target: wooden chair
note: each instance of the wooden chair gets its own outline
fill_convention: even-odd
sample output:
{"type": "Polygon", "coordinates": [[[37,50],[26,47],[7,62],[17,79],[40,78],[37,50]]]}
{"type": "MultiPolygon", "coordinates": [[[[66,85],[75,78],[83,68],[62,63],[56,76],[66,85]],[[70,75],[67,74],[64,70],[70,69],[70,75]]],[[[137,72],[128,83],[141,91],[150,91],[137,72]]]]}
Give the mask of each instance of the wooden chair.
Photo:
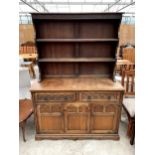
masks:
{"type": "Polygon", "coordinates": [[[29,61],[34,63],[32,64],[36,64],[37,57],[37,53],[35,43],[30,41],[29,41],[27,42],[26,42],[22,44],[21,44],[19,52],[20,56],[22,56],[24,60],[25,61],[29,61]]]}
{"type": "Polygon", "coordinates": [[[127,47],[128,48],[123,48],[123,58],[124,60],[128,60],[133,63],[135,64],[135,48],[131,48],[127,47]]]}
{"type": "Polygon", "coordinates": [[[19,53],[22,54],[31,54],[36,53],[36,47],[34,42],[29,41],[27,42],[26,42],[22,44],[21,44],[19,53]]]}
{"type": "MultiPolygon", "coordinates": [[[[123,78],[125,78],[123,82],[122,80],[122,76],[124,76],[123,73],[125,71],[134,70],[135,68],[135,64],[131,64],[133,63],[129,64],[125,64],[120,66],[120,69],[119,74],[116,70],[115,74],[116,72],[115,79],[115,80],[121,83],[126,81],[126,77],[123,78]]],[[[123,83],[122,85],[124,85],[123,83]]]]}
{"type": "Polygon", "coordinates": [[[32,78],[35,78],[35,73],[33,65],[33,62],[29,61],[27,62],[23,62],[21,63],[21,67],[25,67],[29,69],[29,72],[32,78]]]}
{"type": "Polygon", "coordinates": [[[130,138],[130,143],[132,146],[134,142],[135,132],[135,97],[134,99],[135,95],[135,80],[134,82],[135,76],[135,70],[124,70],[122,76],[122,85],[124,86],[125,90],[125,98],[123,100],[123,107],[126,113],[128,118],[128,123],[127,134],[131,139],[130,138]]]}
{"type": "Polygon", "coordinates": [[[20,126],[22,130],[23,138],[24,142],[26,142],[25,135],[25,128],[27,119],[32,115],[33,111],[32,101],[28,99],[23,99],[25,100],[19,100],[19,126],[20,126]]]}

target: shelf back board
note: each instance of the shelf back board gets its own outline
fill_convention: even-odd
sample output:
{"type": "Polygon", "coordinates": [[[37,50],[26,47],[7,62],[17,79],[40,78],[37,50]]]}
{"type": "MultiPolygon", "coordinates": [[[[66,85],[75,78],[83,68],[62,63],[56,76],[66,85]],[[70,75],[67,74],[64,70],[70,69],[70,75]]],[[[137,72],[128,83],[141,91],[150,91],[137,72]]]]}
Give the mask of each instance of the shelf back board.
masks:
{"type": "Polygon", "coordinates": [[[68,77],[92,76],[96,77],[99,76],[108,77],[112,78],[114,72],[116,60],[116,50],[118,45],[119,39],[118,33],[121,20],[122,16],[122,13],[32,13],[32,18],[35,30],[36,36],[36,41],[38,56],[38,62],[41,74],[41,77],[45,78],[50,77],[68,77]]]}

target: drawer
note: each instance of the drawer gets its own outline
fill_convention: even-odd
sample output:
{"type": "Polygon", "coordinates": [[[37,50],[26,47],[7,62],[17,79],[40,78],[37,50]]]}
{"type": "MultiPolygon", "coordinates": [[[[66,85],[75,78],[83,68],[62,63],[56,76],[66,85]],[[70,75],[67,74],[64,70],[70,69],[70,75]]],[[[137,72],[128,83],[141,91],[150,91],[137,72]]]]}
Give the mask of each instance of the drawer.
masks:
{"type": "Polygon", "coordinates": [[[86,102],[90,101],[88,102],[93,101],[119,101],[121,96],[120,97],[120,92],[80,92],[79,95],[80,101],[88,101],[86,102]]]}
{"type": "Polygon", "coordinates": [[[35,101],[38,102],[62,102],[75,101],[76,99],[76,93],[72,92],[50,92],[46,93],[36,93],[35,96],[35,101]]]}

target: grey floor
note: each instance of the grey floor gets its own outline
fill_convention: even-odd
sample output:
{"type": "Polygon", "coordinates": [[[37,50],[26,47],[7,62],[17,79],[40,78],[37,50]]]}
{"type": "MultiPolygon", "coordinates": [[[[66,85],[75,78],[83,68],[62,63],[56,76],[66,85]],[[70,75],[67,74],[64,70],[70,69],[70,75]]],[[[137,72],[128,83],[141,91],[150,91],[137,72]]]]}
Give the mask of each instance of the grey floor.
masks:
{"type": "Polygon", "coordinates": [[[26,136],[27,142],[23,142],[22,137],[21,129],[20,128],[19,139],[19,155],[134,155],[135,150],[135,146],[133,145],[132,147],[129,143],[129,140],[127,136],[126,137],[126,132],[127,124],[121,121],[120,126],[119,135],[120,133],[120,139],[119,141],[105,140],[75,140],[77,141],[69,140],[49,140],[35,141],[34,137],[35,135],[34,123],[33,118],[33,114],[32,117],[28,120],[26,128],[26,136]]]}

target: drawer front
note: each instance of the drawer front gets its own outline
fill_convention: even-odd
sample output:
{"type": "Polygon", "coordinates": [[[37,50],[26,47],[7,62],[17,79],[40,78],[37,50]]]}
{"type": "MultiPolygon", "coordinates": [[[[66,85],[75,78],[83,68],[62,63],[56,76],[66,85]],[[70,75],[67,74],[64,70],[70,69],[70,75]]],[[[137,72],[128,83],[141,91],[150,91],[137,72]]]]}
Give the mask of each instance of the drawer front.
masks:
{"type": "Polygon", "coordinates": [[[120,92],[80,92],[79,97],[81,102],[82,101],[90,102],[93,101],[119,101],[121,96],[120,92]]]}
{"type": "Polygon", "coordinates": [[[76,93],[70,92],[63,92],[65,93],[61,92],[50,92],[48,93],[36,93],[35,96],[35,101],[38,102],[66,102],[75,101],[76,99],[76,93]]]}

